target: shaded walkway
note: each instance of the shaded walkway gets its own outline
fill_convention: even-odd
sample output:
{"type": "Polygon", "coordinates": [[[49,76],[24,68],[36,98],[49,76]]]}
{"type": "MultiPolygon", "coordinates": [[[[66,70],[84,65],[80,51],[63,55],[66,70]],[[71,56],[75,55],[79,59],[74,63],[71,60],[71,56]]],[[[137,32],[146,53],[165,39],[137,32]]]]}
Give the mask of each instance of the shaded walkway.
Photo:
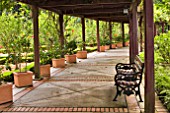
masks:
{"type": "Polygon", "coordinates": [[[123,95],[120,97],[118,97],[118,101],[112,101],[113,97],[114,97],[116,92],[114,84],[115,65],[120,62],[124,63],[128,61],[129,57],[128,56],[128,52],[129,54],[128,48],[123,48],[119,49],[109,50],[106,52],[95,52],[88,54],[88,59],[83,60],[79,59],[77,64],[67,64],[66,69],[56,69],[52,68],[52,76],[50,80],[44,80],[44,83],[40,85],[33,90],[29,90],[26,94],[21,97],[17,97],[17,93],[15,96],[15,102],[8,108],[3,111],[12,112],[22,112],[20,111],[27,112],[48,112],[46,111],[57,112],[132,112],[138,113],[143,110],[143,103],[139,103],[134,95],[127,97],[123,95]]]}

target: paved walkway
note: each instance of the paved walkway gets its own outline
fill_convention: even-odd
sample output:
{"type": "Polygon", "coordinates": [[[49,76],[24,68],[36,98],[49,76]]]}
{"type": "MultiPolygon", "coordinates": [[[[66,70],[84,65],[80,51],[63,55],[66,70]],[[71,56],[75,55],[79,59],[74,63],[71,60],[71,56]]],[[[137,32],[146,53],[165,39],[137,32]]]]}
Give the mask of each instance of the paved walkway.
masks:
{"type": "MultiPolygon", "coordinates": [[[[127,113],[139,113],[144,111],[144,103],[142,102],[139,103],[137,98],[134,95],[128,96],[121,95],[123,96],[118,97],[118,101],[112,101],[113,97],[114,97],[116,92],[114,84],[115,66],[118,62],[127,63],[129,58],[129,52],[127,47],[125,48],[121,48],[109,50],[105,52],[94,52],[88,54],[88,59],[77,59],[77,64],[67,64],[66,68],[62,69],[57,69],[51,68],[51,76],[52,76],[49,80],[45,79],[41,81],[35,82],[33,87],[25,88],[14,88],[14,102],[5,104],[0,106],[0,108],[5,107],[5,109],[1,109],[2,113],[13,112],[72,112],[106,112],[127,113]]],[[[162,105],[158,99],[156,99],[156,112],[163,113],[168,113],[166,109],[162,105]]],[[[141,87],[142,91],[142,95],[144,96],[143,85],[142,83],[141,87]]]]}

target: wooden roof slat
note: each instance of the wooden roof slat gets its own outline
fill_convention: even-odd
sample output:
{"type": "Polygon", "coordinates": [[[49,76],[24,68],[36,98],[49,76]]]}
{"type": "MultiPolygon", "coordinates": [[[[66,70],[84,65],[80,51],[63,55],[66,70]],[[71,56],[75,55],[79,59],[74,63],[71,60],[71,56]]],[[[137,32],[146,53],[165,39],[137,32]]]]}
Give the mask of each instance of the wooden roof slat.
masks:
{"type": "Polygon", "coordinates": [[[64,11],[61,13],[65,14],[69,14],[82,15],[86,15],[99,14],[120,14],[124,11],[122,10],[116,10],[118,11],[109,10],[99,9],[98,11],[96,10],[88,10],[76,11],[72,10],[74,11],[64,11]]]}
{"type": "Polygon", "coordinates": [[[54,4],[44,5],[45,6],[41,5],[41,7],[56,7],[57,8],[62,7],[66,8],[64,7],[70,8],[68,7],[75,8],[73,7],[86,8],[88,5],[88,7],[95,6],[101,7],[105,6],[109,7],[107,6],[113,6],[111,7],[115,6],[113,7],[119,6],[117,7],[121,6],[125,6],[128,5],[128,6],[133,2],[126,2],[128,1],[124,2],[112,3],[105,3],[91,4],[70,4],[64,5],[58,4],[52,3],[54,4]]]}
{"type": "Polygon", "coordinates": [[[106,4],[117,3],[128,2],[132,2],[132,0],[16,0],[18,1],[29,4],[39,6],[56,6],[54,5],[63,6],[67,6],[78,5],[82,5],[97,4],[106,4]]]}
{"type": "Polygon", "coordinates": [[[97,19],[102,20],[109,21],[128,22],[129,20],[128,14],[124,14],[124,9],[128,9],[129,11],[130,7],[131,7],[139,3],[142,0],[16,0],[30,5],[34,5],[40,8],[48,10],[55,12],[59,14],[63,14],[80,17],[88,18],[93,19],[97,19]]]}

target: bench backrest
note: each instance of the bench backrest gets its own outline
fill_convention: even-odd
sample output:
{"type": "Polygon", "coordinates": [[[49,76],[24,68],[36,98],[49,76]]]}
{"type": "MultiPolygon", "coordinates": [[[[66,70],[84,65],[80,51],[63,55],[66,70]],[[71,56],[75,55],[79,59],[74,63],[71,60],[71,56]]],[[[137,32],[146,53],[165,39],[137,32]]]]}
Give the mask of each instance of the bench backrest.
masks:
{"type": "MultiPolygon", "coordinates": [[[[140,77],[139,75],[140,78],[138,79],[142,80],[142,77],[144,68],[144,64],[139,57],[139,56],[136,55],[134,62],[135,63],[135,67],[137,70],[136,71],[140,73],[140,77]]],[[[140,82],[141,82],[141,81],[140,80],[140,82]]]]}

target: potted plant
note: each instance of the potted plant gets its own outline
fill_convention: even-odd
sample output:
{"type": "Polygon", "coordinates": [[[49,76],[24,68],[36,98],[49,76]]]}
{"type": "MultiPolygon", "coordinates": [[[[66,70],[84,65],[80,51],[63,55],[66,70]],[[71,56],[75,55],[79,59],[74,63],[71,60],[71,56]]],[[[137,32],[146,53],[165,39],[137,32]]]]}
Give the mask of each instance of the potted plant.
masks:
{"type": "Polygon", "coordinates": [[[76,63],[76,54],[75,56],[73,49],[74,51],[77,47],[75,40],[72,40],[66,44],[66,47],[67,55],[65,55],[65,59],[67,63],[76,63]]]}
{"type": "Polygon", "coordinates": [[[85,45],[85,43],[84,42],[80,42],[77,44],[79,49],[81,50],[79,51],[78,51],[76,55],[78,57],[76,58],[83,59],[87,59],[87,51],[85,50],[83,50],[83,45],[85,45]]]}
{"type": "Polygon", "coordinates": [[[112,49],[116,49],[116,45],[115,41],[112,41],[111,47],[112,49]]]}
{"type": "Polygon", "coordinates": [[[125,40],[125,46],[129,46],[129,35],[127,33],[125,40]]]}
{"type": "Polygon", "coordinates": [[[8,84],[4,82],[3,81],[3,75],[2,71],[3,67],[1,65],[0,70],[0,93],[1,91],[0,96],[0,104],[6,103],[7,102],[11,102],[13,100],[12,89],[12,84],[8,84]]]}
{"type": "Polygon", "coordinates": [[[123,47],[122,38],[121,36],[117,36],[116,38],[115,36],[116,43],[117,41],[116,45],[118,48],[123,47]]]}
{"type": "Polygon", "coordinates": [[[105,52],[105,46],[106,44],[104,39],[103,39],[101,40],[100,41],[100,52],[105,52]]]}
{"type": "Polygon", "coordinates": [[[33,82],[32,84],[33,78],[32,80],[33,74],[33,72],[29,71],[27,71],[27,55],[29,51],[30,47],[30,43],[31,44],[29,39],[27,38],[25,37],[27,36],[22,36],[24,37],[20,37],[18,38],[16,43],[18,43],[18,46],[16,47],[17,55],[16,59],[19,65],[18,68],[19,66],[19,70],[18,70],[14,72],[13,71],[14,79],[14,83],[16,87],[19,87],[32,86],[33,82]],[[22,62],[22,57],[25,57],[25,66],[26,64],[25,68],[22,68],[21,64],[23,61],[22,62]]]}
{"type": "Polygon", "coordinates": [[[48,51],[44,50],[46,51],[41,51],[40,54],[40,65],[41,63],[40,68],[40,76],[44,77],[48,77],[49,79],[50,75],[50,70],[51,64],[50,66],[51,62],[52,54],[54,54],[50,51],[48,51]]]}
{"type": "Polygon", "coordinates": [[[110,48],[110,43],[111,45],[110,40],[106,40],[105,38],[106,41],[105,50],[109,50],[110,48]]]}
{"type": "Polygon", "coordinates": [[[64,56],[65,52],[64,49],[60,49],[59,47],[55,47],[57,48],[53,49],[52,60],[52,67],[57,68],[64,68],[65,66],[65,58],[63,58],[62,53],[64,56]]]}

